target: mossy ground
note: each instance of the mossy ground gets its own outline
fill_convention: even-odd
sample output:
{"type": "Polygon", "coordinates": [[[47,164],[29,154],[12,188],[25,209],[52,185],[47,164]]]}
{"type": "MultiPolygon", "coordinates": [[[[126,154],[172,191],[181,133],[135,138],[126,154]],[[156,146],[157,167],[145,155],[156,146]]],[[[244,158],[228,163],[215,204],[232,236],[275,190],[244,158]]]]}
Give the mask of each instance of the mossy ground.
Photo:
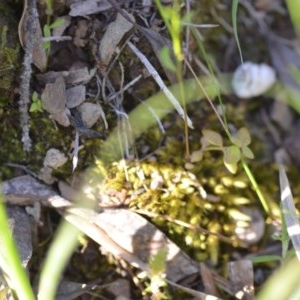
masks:
{"type": "MultiPolygon", "coordinates": [[[[171,113],[161,121],[167,133],[162,134],[157,124],[134,142],[134,146],[130,151],[135,156],[124,161],[118,160],[104,166],[107,177],[101,182],[96,181],[97,177],[89,179],[95,186],[95,193],[109,193],[113,191],[122,193],[122,199],[117,196],[114,205],[123,205],[134,210],[138,209],[157,214],[157,216],[148,218],[197,261],[204,261],[222,268],[235,250],[246,251],[234,235],[234,221],[230,212],[245,205],[258,207],[263,211],[255,193],[241,168],[236,175],[230,174],[224,166],[221,153],[217,152],[206,152],[201,162],[191,164],[186,157],[184,123],[176,113],[171,113]],[[193,226],[202,228],[232,238],[232,244],[223,242],[217,237],[199,232],[193,226]],[[189,224],[190,228],[179,225],[178,220],[189,224]],[[213,197],[205,198],[202,189],[213,197]]],[[[16,163],[23,165],[36,173],[42,166],[45,153],[50,148],[57,148],[66,153],[70,153],[76,130],[55,125],[46,112],[31,114],[30,131],[33,142],[33,148],[30,154],[25,153],[22,148],[18,104],[18,76],[22,58],[17,54],[18,60],[15,68],[11,69],[9,73],[1,71],[8,67],[7,61],[15,61],[14,52],[9,51],[19,44],[16,34],[13,40],[9,40],[5,49],[0,47],[0,117],[1,123],[0,146],[0,177],[3,181],[19,173],[5,163],[16,163]]],[[[273,161],[274,146],[268,137],[268,131],[263,127],[258,115],[260,107],[270,108],[265,98],[256,99],[253,103],[239,102],[234,97],[224,97],[223,101],[226,111],[227,122],[233,131],[244,126],[249,129],[252,139],[251,147],[256,158],[248,163],[266,198],[276,206],[279,201],[279,192],[276,166],[273,161]]],[[[216,116],[206,101],[199,101],[187,106],[188,113],[196,128],[188,131],[188,138],[191,153],[200,149],[201,130],[205,128],[223,133],[216,116]]],[[[231,33],[218,29],[209,29],[203,33],[212,64],[218,66],[221,71],[230,71],[240,62],[236,49],[224,59],[224,53],[231,33]]],[[[111,267],[116,261],[103,267],[103,255],[99,260],[103,268],[97,268],[97,259],[87,262],[77,252],[73,257],[68,271],[71,275],[82,273],[77,280],[91,280],[104,274],[110,276],[111,267]]],[[[265,56],[266,48],[259,34],[250,36],[247,32],[252,30],[254,25],[247,27],[242,24],[240,28],[242,35],[248,38],[242,39],[242,47],[245,58],[256,58],[258,62],[265,56]],[[253,48],[253,39],[259,41],[253,48]]],[[[76,174],[92,166],[95,173],[100,172],[94,165],[97,157],[102,157],[101,150],[102,140],[81,140],[84,148],[79,153],[79,163],[76,174]]],[[[155,83],[148,77],[138,83],[133,93],[125,92],[124,107],[128,112],[149,96],[154,94],[158,89],[155,83]]],[[[125,66],[125,79],[129,81],[143,68],[128,50],[118,58],[125,66]],[[137,68],[132,68],[132,61],[137,68]]],[[[205,9],[199,13],[199,23],[211,22],[214,10],[219,1],[203,1],[205,9]]],[[[294,188],[295,199],[297,203],[300,192],[298,182],[298,172],[296,166],[291,166],[289,170],[291,175],[291,184],[294,188]]],[[[67,181],[72,177],[71,159],[66,166],[56,174],[58,178],[67,181]]],[[[107,133],[118,123],[112,109],[106,107],[110,128],[107,133]]],[[[118,85],[121,76],[118,67],[111,70],[111,81],[118,85]]],[[[164,72],[153,53],[149,56],[154,62],[160,74],[164,72]]],[[[262,242],[248,250],[255,252],[271,237],[265,237],[262,242]]],[[[229,10],[221,17],[230,24],[230,13],[229,10]]],[[[9,30],[17,30],[15,19],[9,30]]],[[[192,42],[191,51],[196,51],[196,44],[192,42]]],[[[0,17],[0,32],[3,32],[3,25],[0,17]]],[[[119,273],[123,273],[122,267],[116,268],[119,273]]],[[[246,17],[242,10],[240,18],[246,17]]],[[[224,141],[229,142],[224,133],[224,141]]],[[[204,57],[197,53],[204,62],[204,57]]],[[[145,43],[144,48],[150,48],[145,43]]],[[[200,67],[197,71],[202,72],[200,67]]]]}

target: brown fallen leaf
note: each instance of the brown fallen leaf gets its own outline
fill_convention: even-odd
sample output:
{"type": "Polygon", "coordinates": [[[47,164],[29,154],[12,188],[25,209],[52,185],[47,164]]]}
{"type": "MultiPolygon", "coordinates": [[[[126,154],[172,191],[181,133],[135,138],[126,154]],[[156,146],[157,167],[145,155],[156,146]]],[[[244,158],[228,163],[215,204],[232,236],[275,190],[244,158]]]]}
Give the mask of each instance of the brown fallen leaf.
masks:
{"type": "Polygon", "coordinates": [[[218,292],[212,271],[203,263],[200,263],[200,270],[203,283],[205,291],[208,294],[220,297],[219,292],[218,292]]]}
{"type": "MultiPolygon", "coordinates": [[[[101,41],[100,42],[99,51],[99,56],[101,61],[104,65],[108,65],[120,42],[129,31],[133,28],[133,24],[130,22],[119,13],[118,14],[116,19],[114,22],[110,23],[101,41]]],[[[133,16],[126,13],[127,16],[134,22],[135,22],[135,20],[133,16]]]]}
{"type": "Polygon", "coordinates": [[[87,0],[83,1],[79,0],[72,0],[70,5],[71,11],[70,9],[69,15],[74,17],[77,16],[86,16],[91,14],[95,14],[108,9],[112,7],[111,6],[109,2],[105,0],[87,0]]]}
{"type": "Polygon", "coordinates": [[[105,209],[102,213],[98,214],[94,222],[98,226],[108,234],[110,238],[114,240],[118,245],[145,263],[147,263],[150,257],[156,254],[161,248],[166,247],[168,251],[167,258],[167,265],[166,274],[168,279],[174,282],[178,282],[187,277],[198,273],[198,265],[190,259],[180,248],[167,238],[165,234],[163,233],[143,217],[131,211],[124,209],[105,209]]]}

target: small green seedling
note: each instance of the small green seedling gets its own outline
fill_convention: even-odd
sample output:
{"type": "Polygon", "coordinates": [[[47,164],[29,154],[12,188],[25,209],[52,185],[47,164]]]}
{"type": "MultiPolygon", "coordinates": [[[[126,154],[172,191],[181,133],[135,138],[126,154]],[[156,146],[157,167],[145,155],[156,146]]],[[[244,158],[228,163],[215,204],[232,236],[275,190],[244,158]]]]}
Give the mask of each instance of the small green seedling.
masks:
{"type": "Polygon", "coordinates": [[[42,107],[42,103],[40,98],[39,97],[37,92],[35,90],[32,95],[32,103],[30,107],[30,112],[34,112],[33,113],[37,112],[41,112],[43,111],[42,107]]]}
{"type": "MultiPolygon", "coordinates": [[[[53,24],[48,24],[48,23],[44,25],[43,30],[43,34],[44,38],[47,38],[51,37],[53,29],[61,27],[64,23],[64,19],[59,18],[52,23],[53,24]]],[[[49,41],[44,41],[43,43],[43,47],[46,51],[47,57],[48,57],[50,52],[51,46],[51,42],[49,41]]]]}
{"type": "Polygon", "coordinates": [[[201,160],[203,156],[203,152],[206,151],[218,150],[223,152],[223,160],[224,164],[229,171],[234,174],[236,173],[239,160],[240,161],[244,158],[253,159],[254,155],[249,146],[251,142],[251,138],[248,130],[244,127],[239,129],[235,135],[230,136],[230,139],[233,145],[225,146],[223,144],[223,138],[219,133],[212,130],[208,130],[206,129],[202,130],[203,137],[201,139],[202,148],[199,150],[192,153],[191,158],[191,162],[196,162],[201,160]]]}

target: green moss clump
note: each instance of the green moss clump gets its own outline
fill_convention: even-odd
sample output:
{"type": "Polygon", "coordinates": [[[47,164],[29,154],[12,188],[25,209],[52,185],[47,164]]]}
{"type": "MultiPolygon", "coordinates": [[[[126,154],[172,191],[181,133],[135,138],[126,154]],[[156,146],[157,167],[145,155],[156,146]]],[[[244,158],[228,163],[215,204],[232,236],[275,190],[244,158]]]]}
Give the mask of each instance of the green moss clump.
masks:
{"type": "MultiPolygon", "coordinates": [[[[224,245],[221,241],[225,241],[231,245],[244,247],[244,242],[235,238],[236,221],[234,217],[236,211],[240,211],[241,206],[256,206],[263,210],[246,176],[241,169],[236,175],[230,174],[224,165],[221,152],[206,152],[201,162],[191,164],[186,162],[182,120],[173,114],[161,122],[166,125],[166,137],[162,136],[157,128],[152,129],[141,137],[135,145],[135,149],[140,157],[147,156],[142,160],[120,160],[105,166],[101,160],[97,161],[94,173],[91,177],[90,182],[94,188],[94,199],[99,200],[101,205],[124,205],[134,210],[142,211],[175,242],[195,259],[209,261],[215,264],[219,263],[222,256],[220,249],[224,245]],[[228,237],[227,239],[204,233],[202,229],[228,237]],[[146,145],[148,149],[147,153],[142,152],[146,145]],[[109,197],[97,197],[97,195],[108,195],[109,197]],[[172,124],[168,128],[167,124],[172,124]],[[109,203],[104,202],[109,199],[109,203]]],[[[268,182],[258,181],[264,189],[264,194],[268,200],[273,201],[278,193],[278,186],[273,175],[272,166],[261,170],[261,163],[266,155],[263,143],[254,137],[251,145],[259,155],[255,161],[250,162],[250,166],[259,180],[269,178],[268,182]]],[[[193,104],[191,115],[196,126],[195,130],[189,132],[190,150],[195,151],[201,148],[200,140],[203,124],[212,124],[211,129],[221,133],[216,117],[211,113],[207,114],[207,108],[202,101],[201,108],[197,107],[198,103],[193,104]]],[[[237,128],[245,126],[245,116],[241,110],[228,104],[226,108],[229,115],[228,123],[232,120],[237,128]]],[[[225,144],[230,142],[224,133],[223,138],[225,144]]]]}

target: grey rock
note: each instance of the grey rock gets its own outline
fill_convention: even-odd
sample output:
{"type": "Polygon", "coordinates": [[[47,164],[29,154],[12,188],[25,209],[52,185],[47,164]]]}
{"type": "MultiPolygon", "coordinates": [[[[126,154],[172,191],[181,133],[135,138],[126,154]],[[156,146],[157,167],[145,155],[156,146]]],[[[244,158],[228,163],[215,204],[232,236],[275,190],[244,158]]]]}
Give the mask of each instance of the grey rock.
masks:
{"type": "Polygon", "coordinates": [[[66,102],[66,88],[64,80],[62,76],[59,76],[55,81],[54,83],[50,83],[46,84],[46,86],[41,96],[43,109],[50,113],[55,114],[59,113],[60,112],[65,108],[66,102]]]}
{"type": "Polygon", "coordinates": [[[102,110],[99,104],[85,102],[78,107],[78,109],[81,115],[81,118],[84,124],[87,128],[91,128],[97,121],[100,118],[102,110]]]}
{"type": "Polygon", "coordinates": [[[86,91],[86,87],[83,85],[79,85],[67,89],[66,94],[66,106],[71,109],[76,107],[83,103],[85,101],[86,91]]]}

